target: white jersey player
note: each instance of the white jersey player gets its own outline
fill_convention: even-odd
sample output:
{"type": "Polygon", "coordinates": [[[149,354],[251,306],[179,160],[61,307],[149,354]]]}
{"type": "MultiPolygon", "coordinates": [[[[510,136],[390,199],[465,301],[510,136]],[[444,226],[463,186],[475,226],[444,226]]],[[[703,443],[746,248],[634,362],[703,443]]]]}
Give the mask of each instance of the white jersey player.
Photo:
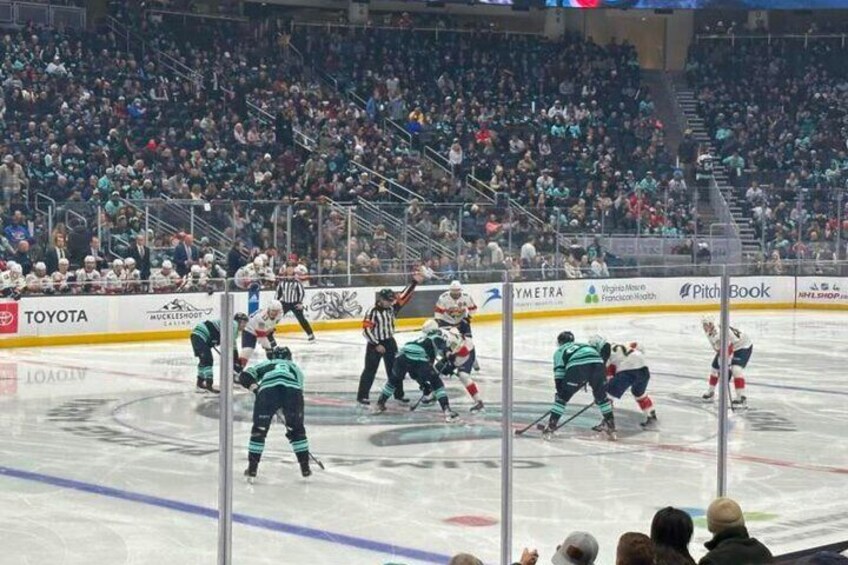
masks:
{"type": "Polygon", "coordinates": [[[26,287],[26,282],[23,273],[22,265],[10,260],[7,264],[7,270],[0,274],[0,293],[5,297],[10,297],[16,300],[19,299],[26,287]]]}
{"type": "Polygon", "coordinates": [[[450,283],[449,290],[441,295],[436,303],[434,316],[440,328],[441,327],[456,327],[463,336],[471,336],[470,316],[476,311],[477,307],[472,298],[467,293],[463,292],[461,283],[456,280],[450,283]]]}
{"type": "Polygon", "coordinates": [[[33,271],[26,276],[26,290],[28,294],[53,294],[53,286],[51,277],[47,273],[47,269],[45,263],[41,262],[37,262],[34,266],[33,271]]]}
{"type": "Polygon", "coordinates": [[[262,258],[258,256],[252,262],[240,268],[235,275],[235,283],[238,288],[245,290],[249,289],[251,286],[256,285],[262,286],[264,271],[264,264],[262,258]]]}
{"type": "Polygon", "coordinates": [[[71,290],[74,279],[73,273],[69,271],[70,262],[66,257],[58,260],[58,270],[51,275],[54,291],[62,294],[69,293],[71,290]]]}
{"type": "MultiPolygon", "coordinates": [[[[473,340],[470,336],[465,336],[458,347],[440,363],[437,366],[441,374],[447,376],[455,373],[474,402],[469,412],[478,413],[484,410],[485,406],[480,397],[478,386],[471,376],[476,356],[473,340]]],[[[433,331],[439,331],[437,322],[431,319],[426,322],[422,328],[422,333],[426,334],[433,331]]],[[[422,403],[431,403],[422,401],[422,403]]]]}
{"type": "MultiPolygon", "coordinates": [[[[728,335],[729,351],[725,353],[730,357],[730,373],[727,377],[732,379],[736,397],[732,399],[732,407],[743,408],[747,406],[747,399],[745,393],[746,384],[744,373],[751,356],[753,348],[753,343],[749,336],[736,328],[730,326],[728,335]]],[[[702,321],[702,327],[711,345],[716,352],[711,367],[709,378],[709,387],[702,397],[705,401],[711,401],[714,397],[719,378],[720,362],[719,358],[721,338],[721,329],[711,317],[704,317],[702,321]]]]}
{"type": "Polygon", "coordinates": [[[125,292],[127,276],[124,266],[123,260],[119,259],[115,259],[112,263],[112,268],[106,275],[103,287],[108,294],[120,294],[125,292]]]}
{"type": "Polygon", "coordinates": [[[95,258],[89,255],[84,258],[83,267],[77,270],[75,277],[76,283],[74,290],[77,293],[86,293],[84,294],[99,293],[102,291],[102,280],[101,273],[97,270],[97,266],[95,258]]]}
{"type": "Polygon", "coordinates": [[[155,293],[163,293],[175,291],[181,282],[179,275],[174,271],[171,261],[165,260],[162,264],[160,270],[151,274],[151,278],[150,282],[151,290],[155,293]]]}
{"type": "Polygon", "coordinates": [[[213,253],[209,253],[204,255],[201,266],[203,273],[207,279],[226,279],[226,270],[221,266],[216,264],[213,253]]]}
{"type": "Polygon", "coordinates": [[[242,348],[239,357],[239,361],[242,368],[246,367],[258,342],[266,351],[274,348],[277,344],[274,335],[277,325],[283,317],[283,310],[282,303],[273,299],[267,306],[257,311],[250,317],[242,335],[242,348]]]}
{"type": "Polygon", "coordinates": [[[125,259],[124,264],[126,276],[126,291],[130,293],[136,293],[142,290],[141,272],[136,265],[136,261],[131,257],[125,259]]]}
{"type": "Polygon", "coordinates": [[[637,403],[648,419],[639,425],[646,429],[655,429],[657,422],[657,417],[653,402],[647,392],[650,375],[645,356],[644,348],[636,342],[622,343],[608,343],[603,337],[594,336],[587,342],[598,351],[607,366],[607,395],[619,400],[629,388],[637,403]]]}
{"type": "Polygon", "coordinates": [[[207,290],[208,286],[208,281],[200,265],[193,265],[190,270],[190,271],[183,280],[179,288],[180,291],[185,292],[199,292],[207,290]]]}

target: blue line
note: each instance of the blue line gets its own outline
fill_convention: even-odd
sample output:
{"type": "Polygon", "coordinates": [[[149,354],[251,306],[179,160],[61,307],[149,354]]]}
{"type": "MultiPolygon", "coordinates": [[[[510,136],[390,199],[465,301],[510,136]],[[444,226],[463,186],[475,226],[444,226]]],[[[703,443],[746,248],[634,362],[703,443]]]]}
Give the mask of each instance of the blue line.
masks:
{"type": "MultiPolygon", "coordinates": [[[[240,524],[315,540],[337,544],[389,555],[403,557],[424,562],[443,564],[451,560],[450,556],[399,546],[358,537],[290,524],[269,519],[234,513],[233,521],[240,524]]],[[[218,520],[218,510],[193,504],[85,482],[0,466],[0,476],[4,476],[46,484],[58,487],[167,509],[218,520]]]]}

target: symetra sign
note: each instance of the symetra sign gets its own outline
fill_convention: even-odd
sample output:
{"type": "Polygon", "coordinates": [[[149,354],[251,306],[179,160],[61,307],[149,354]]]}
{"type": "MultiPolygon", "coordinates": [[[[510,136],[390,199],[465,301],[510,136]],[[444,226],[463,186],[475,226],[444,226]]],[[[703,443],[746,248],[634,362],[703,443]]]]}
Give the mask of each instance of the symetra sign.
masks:
{"type": "MultiPolygon", "coordinates": [[[[701,300],[708,299],[720,299],[721,295],[721,285],[717,283],[685,283],[680,287],[679,294],[681,299],[701,300]]],[[[739,285],[731,282],[729,299],[771,299],[771,286],[763,282],[752,285],[739,285]]]]}

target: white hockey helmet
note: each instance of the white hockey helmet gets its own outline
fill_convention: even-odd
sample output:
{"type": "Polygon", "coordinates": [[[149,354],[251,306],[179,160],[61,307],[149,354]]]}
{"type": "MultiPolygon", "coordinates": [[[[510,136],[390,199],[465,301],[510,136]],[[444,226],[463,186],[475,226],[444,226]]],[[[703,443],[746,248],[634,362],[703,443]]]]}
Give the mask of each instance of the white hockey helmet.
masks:
{"type": "Polygon", "coordinates": [[[63,267],[61,266],[67,267],[71,264],[67,258],[60,258],[58,262],[58,266],[63,267]]]}
{"type": "Polygon", "coordinates": [[[607,341],[602,336],[598,335],[592,335],[588,341],[588,345],[600,352],[607,343],[607,341]]]}
{"type": "Polygon", "coordinates": [[[203,262],[208,265],[214,263],[214,255],[210,253],[206,253],[203,258],[203,262]]]}
{"type": "Polygon", "coordinates": [[[449,288],[450,294],[453,296],[459,296],[462,292],[462,286],[459,280],[455,280],[450,283],[449,288]]]}
{"type": "Polygon", "coordinates": [[[438,324],[435,319],[427,319],[422,326],[421,331],[426,334],[432,331],[438,330],[439,328],[438,324]]]}
{"type": "Polygon", "coordinates": [[[84,258],[84,264],[90,266],[94,266],[96,263],[94,256],[89,255],[84,258]]]}
{"type": "Polygon", "coordinates": [[[192,275],[200,275],[201,273],[201,267],[198,265],[192,265],[190,271],[192,275]]]}
{"type": "Polygon", "coordinates": [[[124,264],[123,260],[119,259],[115,259],[112,264],[113,269],[123,268],[124,264]]]}
{"type": "Polygon", "coordinates": [[[702,316],[701,324],[703,329],[708,333],[712,331],[715,327],[715,322],[713,317],[709,315],[702,316]]]}
{"type": "Polygon", "coordinates": [[[461,347],[462,343],[462,337],[460,333],[457,328],[443,328],[442,331],[448,347],[451,351],[455,351],[461,347]]]}
{"type": "Polygon", "coordinates": [[[172,262],[168,260],[164,260],[166,261],[163,261],[161,266],[162,270],[168,270],[170,271],[173,267],[172,262]]]}
{"type": "Polygon", "coordinates": [[[268,311],[271,312],[278,312],[282,311],[283,307],[281,302],[277,300],[271,300],[268,305],[268,311]]]}
{"type": "Polygon", "coordinates": [[[34,269],[36,273],[42,275],[46,274],[47,268],[46,269],[46,264],[43,262],[38,262],[34,264],[34,269]]]}
{"type": "Polygon", "coordinates": [[[265,266],[265,262],[262,255],[259,255],[253,259],[253,264],[255,268],[262,268],[265,266]]]}
{"type": "Polygon", "coordinates": [[[135,268],[136,262],[133,258],[129,257],[130,258],[126,258],[124,262],[126,267],[129,269],[135,268]]]}
{"type": "Polygon", "coordinates": [[[7,267],[11,274],[20,275],[24,272],[23,271],[22,266],[18,263],[14,261],[10,261],[7,263],[7,267]]]}

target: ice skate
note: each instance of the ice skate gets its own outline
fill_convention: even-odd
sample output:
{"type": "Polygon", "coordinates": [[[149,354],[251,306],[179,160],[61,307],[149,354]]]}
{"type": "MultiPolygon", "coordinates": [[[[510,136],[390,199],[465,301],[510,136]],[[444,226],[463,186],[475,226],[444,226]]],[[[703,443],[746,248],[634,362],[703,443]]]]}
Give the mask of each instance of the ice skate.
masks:
{"type": "Polygon", "coordinates": [[[366,398],[358,398],[356,402],[359,408],[368,408],[370,405],[370,399],[366,398]]]}
{"type": "Polygon", "coordinates": [[[545,441],[550,441],[554,438],[555,428],[549,423],[548,425],[540,424],[536,427],[542,432],[542,439],[545,441]]]}
{"type": "Polygon", "coordinates": [[[484,411],[485,409],[484,403],[482,401],[478,400],[470,409],[470,413],[474,414],[478,414],[484,411]]]}
{"type": "Polygon", "coordinates": [[[639,425],[645,430],[656,430],[658,426],[658,419],[654,410],[651,410],[646,420],[639,425]]]}
{"type": "Polygon", "coordinates": [[[301,458],[299,456],[299,464],[302,477],[308,477],[312,475],[312,472],[310,466],[308,455],[307,457],[301,458]]]}
{"type": "Polygon", "coordinates": [[[308,336],[307,341],[311,343],[314,343],[316,339],[314,335],[315,334],[312,334],[308,336]]]}
{"type": "Polygon", "coordinates": [[[711,387],[700,397],[706,402],[711,402],[713,399],[715,395],[715,388],[711,387]]]}
{"type": "Polygon", "coordinates": [[[736,399],[732,400],[731,405],[732,410],[744,410],[748,408],[746,395],[741,395],[736,399]]]}
{"type": "Polygon", "coordinates": [[[245,469],[244,474],[246,481],[250,484],[255,484],[255,479],[257,475],[257,469],[254,465],[249,465],[247,469],[245,469]]]}
{"type": "Polygon", "coordinates": [[[377,401],[372,410],[372,413],[376,415],[384,413],[386,410],[386,405],[385,400],[381,399],[377,401]]]}
{"type": "Polygon", "coordinates": [[[435,397],[432,393],[428,393],[423,397],[420,404],[423,406],[429,406],[435,403],[435,397]]]}
{"type": "Polygon", "coordinates": [[[612,440],[616,440],[615,425],[612,419],[605,419],[601,423],[597,425],[592,428],[594,431],[604,433],[608,439],[612,440]]]}
{"type": "Polygon", "coordinates": [[[451,410],[444,410],[445,423],[455,423],[460,420],[459,415],[455,412],[451,410]]]}
{"type": "Polygon", "coordinates": [[[198,378],[197,377],[195,392],[199,394],[204,394],[208,392],[205,386],[205,384],[204,379],[198,378]]]}

